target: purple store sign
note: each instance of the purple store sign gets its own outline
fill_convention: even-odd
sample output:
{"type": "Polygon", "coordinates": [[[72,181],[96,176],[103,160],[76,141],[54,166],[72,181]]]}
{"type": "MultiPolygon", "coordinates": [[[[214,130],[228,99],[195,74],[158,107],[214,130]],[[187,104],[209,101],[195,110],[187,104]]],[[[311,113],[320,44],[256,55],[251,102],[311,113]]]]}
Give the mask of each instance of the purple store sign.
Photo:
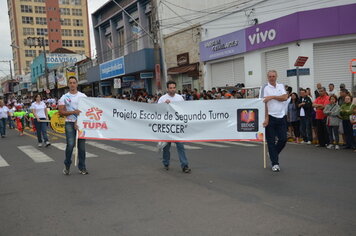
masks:
{"type": "Polygon", "coordinates": [[[235,32],[218,37],[205,41],[200,43],[200,55],[201,61],[207,61],[225,57],[242,53],[246,51],[245,34],[245,30],[241,30],[235,32]]]}
{"type": "Polygon", "coordinates": [[[200,52],[202,62],[246,52],[269,47],[300,40],[333,36],[351,34],[356,34],[356,4],[347,5],[320,9],[300,12],[296,13],[273,20],[232,33],[209,40],[200,43],[200,52]],[[231,35],[236,34],[245,35],[245,40],[241,40],[241,43],[245,41],[245,46],[240,44],[239,47],[240,50],[232,51],[228,51],[228,49],[221,50],[220,53],[209,49],[209,42],[214,45],[214,40],[218,40],[220,42],[226,42],[231,40],[231,35]]]}

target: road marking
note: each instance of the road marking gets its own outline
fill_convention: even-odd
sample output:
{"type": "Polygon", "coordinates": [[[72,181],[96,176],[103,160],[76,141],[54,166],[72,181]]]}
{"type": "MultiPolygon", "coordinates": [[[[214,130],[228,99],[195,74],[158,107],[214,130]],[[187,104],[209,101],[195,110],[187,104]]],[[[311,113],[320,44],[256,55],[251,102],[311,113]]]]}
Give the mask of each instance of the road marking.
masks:
{"type": "Polygon", "coordinates": [[[18,148],[28,156],[35,162],[37,163],[48,162],[54,161],[53,159],[48,156],[44,153],[35,148],[35,147],[29,145],[27,146],[18,146],[18,148]]]}
{"type": "MultiPolygon", "coordinates": [[[[184,148],[188,150],[199,150],[203,148],[200,147],[189,145],[185,143],[182,144],[184,144],[184,148]]],[[[173,143],[174,146],[176,146],[176,143],[173,143]]]]}
{"type": "Polygon", "coordinates": [[[0,154],[0,167],[5,167],[10,165],[7,163],[5,159],[4,160],[0,154]]]}
{"type": "Polygon", "coordinates": [[[56,136],[60,138],[66,139],[66,137],[65,136],[54,132],[48,131],[46,132],[52,135],[52,136],[56,136]]]}
{"type": "MultiPolygon", "coordinates": [[[[59,149],[60,150],[65,151],[66,147],[66,144],[64,143],[52,143],[51,145],[59,149]]],[[[87,158],[98,157],[98,155],[87,152],[86,151],[86,156],[87,158]]]]}
{"type": "Polygon", "coordinates": [[[241,146],[250,147],[255,147],[259,145],[247,143],[243,142],[239,142],[227,141],[222,141],[224,142],[220,142],[223,143],[233,145],[241,146]]]}
{"type": "Polygon", "coordinates": [[[114,153],[118,155],[124,155],[135,154],[135,153],[128,151],[120,149],[104,144],[98,142],[90,141],[86,141],[87,144],[95,147],[98,148],[102,149],[106,151],[114,153]]]}
{"type": "Polygon", "coordinates": [[[201,142],[195,142],[193,143],[205,146],[214,147],[225,148],[230,146],[228,146],[224,145],[215,143],[201,142]]]}
{"type": "Polygon", "coordinates": [[[131,141],[122,141],[121,143],[125,145],[135,147],[140,149],[147,150],[151,151],[156,152],[158,151],[157,147],[148,145],[135,142],[131,141]]]}

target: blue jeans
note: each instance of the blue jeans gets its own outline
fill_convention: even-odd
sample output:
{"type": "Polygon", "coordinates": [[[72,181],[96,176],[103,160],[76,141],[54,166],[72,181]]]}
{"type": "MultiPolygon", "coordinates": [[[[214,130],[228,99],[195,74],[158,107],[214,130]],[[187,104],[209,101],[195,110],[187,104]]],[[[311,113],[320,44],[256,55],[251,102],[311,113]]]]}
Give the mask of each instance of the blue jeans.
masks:
{"type": "Polygon", "coordinates": [[[10,129],[14,129],[15,127],[14,121],[11,116],[8,117],[9,127],[10,129]]]}
{"type": "MultiPolygon", "coordinates": [[[[176,145],[179,158],[181,165],[182,168],[186,166],[188,166],[188,162],[187,158],[185,154],[184,144],[180,142],[176,142],[176,145]]],[[[168,166],[169,166],[170,158],[170,150],[171,144],[169,141],[166,146],[163,149],[163,165],[168,166]]]]}
{"type": "MultiPolygon", "coordinates": [[[[47,123],[43,122],[38,122],[36,118],[34,121],[34,123],[36,128],[37,134],[37,138],[39,143],[46,142],[48,141],[47,130],[47,123]],[[42,139],[43,136],[43,141],[42,139]]],[[[40,118],[40,120],[47,120],[44,118],[40,118]]]]}
{"type": "Polygon", "coordinates": [[[285,118],[276,118],[272,116],[269,116],[269,122],[266,128],[266,139],[268,147],[269,154],[272,165],[279,165],[279,155],[285,146],[287,141],[287,126],[285,118]],[[278,138],[278,140],[276,143],[276,138],[278,138]]]}
{"type": "MultiPolygon", "coordinates": [[[[65,166],[69,168],[72,162],[72,156],[73,150],[75,146],[76,135],[76,131],[74,126],[74,122],[66,122],[65,124],[65,128],[66,140],[67,144],[65,152],[65,160],[64,162],[65,166]]],[[[86,157],[85,146],[85,139],[79,139],[78,142],[78,157],[79,161],[78,166],[79,170],[87,169],[86,168],[85,161],[86,157]]]]}
{"type": "Polygon", "coordinates": [[[6,132],[6,118],[1,118],[0,121],[0,134],[1,136],[5,136],[6,132]]]}
{"type": "Polygon", "coordinates": [[[312,120],[311,117],[300,117],[300,126],[301,136],[305,142],[312,141],[312,129],[311,124],[312,120]]]}

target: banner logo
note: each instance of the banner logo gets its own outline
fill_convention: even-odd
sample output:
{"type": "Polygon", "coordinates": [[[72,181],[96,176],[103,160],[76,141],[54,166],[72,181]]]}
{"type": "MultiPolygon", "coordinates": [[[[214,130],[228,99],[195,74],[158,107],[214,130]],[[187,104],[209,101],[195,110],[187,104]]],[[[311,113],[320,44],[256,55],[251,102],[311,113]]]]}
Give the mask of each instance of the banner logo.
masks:
{"type": "Polygon", "coordinates": [[[258,130],[258,109],[238,109],[237,112],[237,131],[240,132],[257,132],[258,130]]]}
{"type": "Polygon", "coordinates": [[[102,122],[100,121],[103,114],[103,111],[100,109],[96,107],[89,108],[85,115],[90,120],[86,121],[83,121],[84,130],[85,129],[98,129],[103,130],[103,129],[107,130],[108,128],[106,122],[102,122]]]}
{"type": "Polygon", "coordinates": [[[88,110],[86,113],[86,115],[89,119],[99,121],[101,118],[103,111],[96,107],[93,107],[89,109],[88,110]]]}

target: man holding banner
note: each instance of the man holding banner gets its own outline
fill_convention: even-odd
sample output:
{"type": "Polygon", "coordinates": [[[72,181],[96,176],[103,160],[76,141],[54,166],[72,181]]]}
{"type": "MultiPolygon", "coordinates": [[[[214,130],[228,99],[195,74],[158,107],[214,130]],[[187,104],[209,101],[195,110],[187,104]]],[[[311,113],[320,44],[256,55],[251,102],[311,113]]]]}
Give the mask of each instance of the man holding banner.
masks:
{"type": "MultiPolygon", "coordinates": [[[[177,94],[176,93],[176,83],[173,81],[168,81],[167,84],[167,94],[163,95],[158,101],[158,103],[166,103],[168,104],[172,102],[180,102],[184,101],[183,97],[181,95],[177,94]]],[[[185,153],[184,144],[181,142],[176,142],[176,145],[179,158],[181,165],[182,171],[185,173],[189,173],[192,171],[191,170],[188,165],[188,161],[185,153]]],[[[165,169],[169,171],[170,153],[171,142],[168,142],[163,149],[163,162],[162,160],[165,169]]]]}
{"type": "MultiPolygon", "coordinates": [[[[70,166],[72,162],[71,158],[72,158],[73,149],[76,143],[78,126],[77,125],[77,117],[81,112],[78,108],[78,102],[79,98],[84,97],[88,97],[83,93],[82,93],[77,90],[78,84],[76,77],[69,77],[68,84],[70,91],[62,96],[58,102],[59,106],[59,114],[66,117],[65,127],[65,131],[67,144],[65,152],[65,162],[64,160],[65,167],[63,171],[65,175],[70,175],[70,166]]],[[[85,163],[85,139],[78,139],[78,150],[79,164],[78,162],[79,173],[84,175],[88,174],[85,163]]]]}
{"type": "Polygon", "coordinates": [[[277,84],[277,72],[274,70],[269,70],[267,74],[268,84],[267,84],[261,88],[260,97],[264,98],[265,108],[265,120],[263,125],[266,129],[266,137],[268,148],[270,158],[273,172],[280,172],[279,161],[279,155],[285,146],[287,141],[287,124],[285,118],[286,112],[285,105],[285,101],[289,98],[286,92],[283,84],[277,84]],[[276,136],[278,140],[276,143],[276,136]]]}

